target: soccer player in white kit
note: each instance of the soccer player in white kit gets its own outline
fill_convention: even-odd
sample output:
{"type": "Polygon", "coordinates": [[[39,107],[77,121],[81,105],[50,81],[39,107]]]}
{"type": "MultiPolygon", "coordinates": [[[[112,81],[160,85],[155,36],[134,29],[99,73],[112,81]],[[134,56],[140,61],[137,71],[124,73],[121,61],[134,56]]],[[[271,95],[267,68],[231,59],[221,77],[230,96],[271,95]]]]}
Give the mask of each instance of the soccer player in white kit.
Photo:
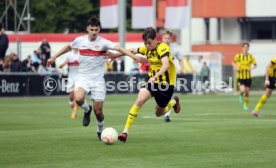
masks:
{"type": "Polygon", "coordinates": [[[121,47],[102,37],[98,36],[100,32],[101,25],[100,21],[96,18],[90,18],[87,22],[86,30],[89,34],[78,37],[72,42],[66,45],[52,57],[48,61],[47,66],[51,65],[55,60],[56,58],[72,49],[78,49],[79,53],[79,66],[78,77],[77,81],[75,85],[74,93],[76,102],[83,110],[84,108],[83,126],[88,126],[90,122],[90,115],[93,108],[85,101],[85,97],[88,92],[91,93],[90,97],[93,101],[93,106],[97,124],[97,134],[100,140],[101,133],[103,129],[104,122],[103,105],[106,93],[106,89],[104,77],[104,67],[106,60],[106,55],[107,50],[115,50],[119,52],[129,56],[133,59],[138,62],[142,62],[146,60],[138,56],[136,56],[129,51],[121,47]]]}
{"type": "MultiPolygon", "coordinates": [[[[176,50],[172,44],[173,38],[173,33],[171,31],[167,30],[163,32],[162,37],[162,42],[163,42],[170,46],[171,51],[177,71],[177,73],[183,73],[183,64],[182,60],[183,58],[181,53],[179,52],[181,51],[176,50]]],[[[173,109],[170,109],[164,116],[164,121],[166,122],[170,122],[171,120],[170,121],[171,110],[173,109]]]]}
{"type": "Polygon", "coordinates": [[[66,92],[69,93],[69,105],[72,110],[71,117],[72,119],[77,118],[77,114],[78,106],[75,100],[74,91],[75,84],[77,80],[79,64],[78,57],[79,59],[79,55],[78,50],[72,50],[72,51],[66,54],[65,62],[59,66],[59,68],[63,68],[66,64],[68,67],[68,75],[66,88],[66,92]]]}

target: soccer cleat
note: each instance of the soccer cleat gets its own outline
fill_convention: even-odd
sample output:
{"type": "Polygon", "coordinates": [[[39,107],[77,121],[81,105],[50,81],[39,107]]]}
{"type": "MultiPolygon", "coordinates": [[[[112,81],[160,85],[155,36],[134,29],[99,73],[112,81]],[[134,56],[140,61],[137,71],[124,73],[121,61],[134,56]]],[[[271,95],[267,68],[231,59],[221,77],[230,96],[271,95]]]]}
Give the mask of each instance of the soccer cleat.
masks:
{"type": "Polygon", "coordinates": [[[239,99],[239,101],[241,104],[244,103],[244,100],[242,96],[240,96],[239,99]]]}
{"type": "Polygon", "coordinates": [[[176,104],[173,106],[174,110],[175,113],[179,113],[181,108],[179,100],[179,97],[178,96],[174,96],[174,100],[176,101],[176,104]]]}
{"type": "Polygon", "coordinates": [[[243,109],[246,111],[248,111],[248,106],[247,105],[243,105],[243,109]]]}
{"type": "Polygon", "coordinates": [[[90,117],[92,109],[92,106],[89,105],[89,111],[88,112],[84,112],[83,121],[83,126],[88,126],[90,122],[90,117]]]}
{"type": "Polygon", "coordinates": [[[76,112],[72,112],[71,115],[71,119],[73,119],[77,118],[77,113],[76,112]]]}
{"type": "Polygon", "coordinates": [[[127,136],[127,133],[123,133],[118,135],[118,139],[123,142],[126,142],[128,134],[127,136]]]}
{"type": "Polygon", "coordinates": [[[97,132],[97,135],[100,141],[101,141],[101,132],[97,132]]]}
{"type": "Polygon", "coordinates": [[[253,116],[259,118],[260,116],[260,112],[258,111],[253,110],[251,113],[253,116]]]}
{"type": "Polygon", "coordinates": [[[169,116],[165,116],[164,118],[164,122],[171,122],[170,117],[169,116]]]}

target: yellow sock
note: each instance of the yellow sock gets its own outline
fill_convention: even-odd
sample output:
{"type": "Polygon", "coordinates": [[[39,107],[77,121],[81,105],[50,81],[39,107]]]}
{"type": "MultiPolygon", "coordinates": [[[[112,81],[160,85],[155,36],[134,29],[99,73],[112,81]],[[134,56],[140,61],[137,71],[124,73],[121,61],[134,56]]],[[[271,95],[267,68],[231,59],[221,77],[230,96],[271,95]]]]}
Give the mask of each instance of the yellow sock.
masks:
{"type": "Polygon", "coordinates": [[[165,112],[164,113],[168,112],[176,103],[177,102],[173,99],[171,99],[167,106],[165,108],[165,112]]]}
{"type": "Polygon", "coordinates": [[[260,98],[260,99],[258,103],[255,108],[255,111],[259,111],[263,106],[266,102],[268,98],[265,94],[260,98]]]}
{"type": "Polygon", "coordinates": [[[132,125],[137,116],[140,109],[140,107],[134,104],[131,108],[129,113],[128,116],[127,120],[125,125],[124,132],[128,132],[128,131],[132,125]]]}
{"type": "Polygon", "coordinates": [[[248,106],[249,101],[249,97],[246,97],[245,95],[244,100],[244,106],[248,106]]]}
{"type": "Polygon", "coordinates": [[[77,104],[78,103],[75,103],[73,109],[75,111],[77,111],[79,107],[77,104]]]}

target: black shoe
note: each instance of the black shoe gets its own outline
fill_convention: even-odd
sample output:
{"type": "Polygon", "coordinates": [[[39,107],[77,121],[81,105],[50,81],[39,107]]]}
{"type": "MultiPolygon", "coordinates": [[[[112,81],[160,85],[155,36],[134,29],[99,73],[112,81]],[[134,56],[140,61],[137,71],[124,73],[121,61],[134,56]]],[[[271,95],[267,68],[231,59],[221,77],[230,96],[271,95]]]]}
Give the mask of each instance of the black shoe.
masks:
{"type": "Polygon", "coordinates": [[[101,132],[97,132],[97,135],[100,141],[101,141],[101,132]]]}
{"type": "Polygon", "coordinates": [[[83,121],[83,126],[85,126],[85,127],[89,125],[90,121],[90,117],[92,109],[92,106],[89,106],[89,111],[88,112],[84,112],[83,121]]]}
{"type": "Polygon", "coordinates": [[[164,122],[171,122],[170,117],[169,116],[165,116],[164,118],[164,122]]]}

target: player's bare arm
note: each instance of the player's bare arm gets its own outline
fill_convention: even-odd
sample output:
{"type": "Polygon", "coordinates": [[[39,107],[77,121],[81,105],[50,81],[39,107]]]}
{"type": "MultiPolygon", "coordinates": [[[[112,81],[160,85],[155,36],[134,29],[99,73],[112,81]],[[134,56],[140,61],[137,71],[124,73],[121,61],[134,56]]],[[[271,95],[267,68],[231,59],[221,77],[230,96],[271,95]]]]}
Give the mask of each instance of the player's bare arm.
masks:
{"type": "Polygon", "coordinates": [[[155,76],[151,77],[148,81],[148,83],[153,83],[159,76],[167,71],[170,65],[169,62],[169,58],[170,57],[166,56],[162,58],[161,59],[162,65],[161,69],[157,72],[155,76]]]}
{"type": "Polygon", "coordinates": [[[70,51],[71,49],[70,44],[65,45],[61,50],[60,50],[52,57],[48,59],[47,64],[47,66],[49,66],[55,62],[56,58],[57,58],[62,55],[70,51]]]}
{"type": "Polygon", "coordinates": [[[134,49],[127,50],[118,45],[116,45],[114,49],[115,50],[119,52],[120,53],[114,53],[108,52],[107,54],[108,58],[113,59],[115,59],[122,56],[127,55],[137,62],[139,63],[143,63],[147,62],[147,59],[144,57],[139,56],[135,55],[134,49]]]}

